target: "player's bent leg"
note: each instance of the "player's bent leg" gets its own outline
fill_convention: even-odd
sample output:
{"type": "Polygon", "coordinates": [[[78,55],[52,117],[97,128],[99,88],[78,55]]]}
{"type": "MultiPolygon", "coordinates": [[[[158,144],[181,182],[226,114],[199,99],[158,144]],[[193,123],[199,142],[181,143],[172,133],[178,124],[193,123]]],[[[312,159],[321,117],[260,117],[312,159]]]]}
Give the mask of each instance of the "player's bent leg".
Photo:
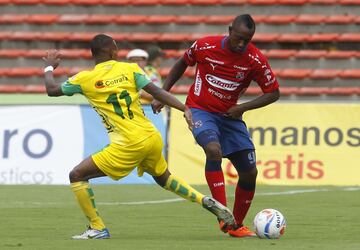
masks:
{"type": "Polygon", "coordinates": [[[225,206],[227,205],[226,199],[226,195],[224,175],[221,166],[222,158],[221,145],[217,142],[210,142],[203,147],[206,154],[205,176],[210,190],[213,197],[225,206]]]}
{"type": "MultiPolygon", "coordinates": [[[[219,130],[215,127],[216,128],[210,128],[203,131],[196,136],[196,140],[203,149],[206,155],[205,175],[207,182],[209,188],[213,197],[223,205],[226,206],[227,204],[226,197],[225,182],[223,172],[221,167],[222,157],[221,145],[220,145],[218,133],[215,131],[219,130]]],[[[228,228],[223,220],[219,220],[219,224],[220,228],[223,232],[227,232],[228,228]]],[[[210,124],[216,124],[215,122],[210,124]]]]}
{"type": "Polygon", "coordinates": [[[231,230],[229,230],[229,234],[234,237],[252,237],[257,235],[247,227],[243,226],[243,221],[249,209],[254,196],[256,184],[257,170],[256,165],[255,154],[254,150],[245,150],[234,153],[228,156],[238,173],[239,178],[236,189],[235,194],[235,199],[234,208],[233,212],[237,223],[237,227],[231,230]]]}
{"type": "Polygon", "coordinates": [[[214,199],[210,197],[204,195],[193,188],[183,180],[180,178],[171,174],[167,168],[166,171],[161,175],[157,177],[154,177],[154,180],[161,186],[190,201],[195,202],[202,205],[206,209],[212,213],[217,216],[218,220],[223,222],[223,231],[227,228],[234,227],[235,225],[235,220],[230,210],[214,199]]]}
{"type": "Polygon", "coordinates": [[[88,180],[97,177],[106,176],[96,165],[91,157],[89,157],[84,160],[70,172],[69,176],[71,184],[71,188],[83,212],[88,219],[90,224],[89,228],[83,233],[72,237],[74,239],[103,239],[110,238],[109,232],[106,228],[97,210],[94,197],[94,193],[89,185],[88,180]]]}

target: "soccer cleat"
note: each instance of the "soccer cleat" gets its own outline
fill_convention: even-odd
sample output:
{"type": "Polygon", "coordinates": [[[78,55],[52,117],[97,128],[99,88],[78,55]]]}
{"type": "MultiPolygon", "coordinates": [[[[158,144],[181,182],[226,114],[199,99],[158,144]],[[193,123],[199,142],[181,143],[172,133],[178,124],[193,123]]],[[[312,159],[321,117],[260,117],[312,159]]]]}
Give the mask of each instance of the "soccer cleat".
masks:
{"type": "Polygon", "coordinates": [[[232,229],[228,230],[229,235],[233,237],[254,237],[256,236],[255,232],[251,231],[248,227],[244,226],[242,226],[235,229],[232,229]]]}
{"type": "Polygon", "coordinates": [[[226,224],[222,221],[219,221],[219,226],[221,231],[225,233],[229,232],[227,231],[233,228],[233,226],[228,225],[224,225],[226,224]]]}
{"type": "Polygon", "coordinates": [[[72,239],[92,239],[109,239],[110,237],[110,236],[109,232],[107,228],[105,228],[101,230],[93,229],[91,227],[87,227],[89,228],[83,233],[79,235],[76,235],[72,236],[72,239]]]}
{"type": "Polygon", "coordinates": [[[235,220],[233,215],[229,209],[211,197],[205,196],[202,201],[202,203],[203,207],[215,215],[216,215],[218,220],[220,224],[220,228],[223,232],[227,232],[230,227],[232,228],[236,226],[235,220]]]}

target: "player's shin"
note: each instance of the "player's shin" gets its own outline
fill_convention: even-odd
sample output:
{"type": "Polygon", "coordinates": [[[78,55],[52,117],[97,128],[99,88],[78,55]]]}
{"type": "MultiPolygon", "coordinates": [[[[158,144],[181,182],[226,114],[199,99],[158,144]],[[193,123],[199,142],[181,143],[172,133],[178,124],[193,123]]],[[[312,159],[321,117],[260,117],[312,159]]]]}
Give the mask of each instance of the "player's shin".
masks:
{"type": "Polygon", "coordinates": [[[239,226],[243,226],[243,221],[251,205],[251,203],[253,199],[255,191],[255,183],[251,184],[238,183],[235,193],[235,199],[233,213],[236,221],[239,226]]]}
{"type": "Polygon", "coordinates": [[[97,211],[96,204],[95,206],[94,194],[88,182],[74,182],[76,183],[71,183],[71,188],[74,193],[81,208],[85,215],[88,219],[90,223],[90,227],[94,229],[101,230],[105,228],[105,226],[97,211]]]}
{"type": "Polygon", "coordinates": [[[205,176],[210,190],[213,197],[225,206],[227,205],[226,198],[225,184],[224,177],[221,167],[221,161],[216,161],[206,160],[205,172],[205,176]]]}
{"type": "Polygon", "coordinates": [[[202,200],[205,196],[199,192],[190,186],[190,185],[180,178],[176,176],[172,175],[170,175],[167,180],[165,186],[166,189],[171,191],[180,196],[190,201],[195,202],[202,205],[202,200]]]}

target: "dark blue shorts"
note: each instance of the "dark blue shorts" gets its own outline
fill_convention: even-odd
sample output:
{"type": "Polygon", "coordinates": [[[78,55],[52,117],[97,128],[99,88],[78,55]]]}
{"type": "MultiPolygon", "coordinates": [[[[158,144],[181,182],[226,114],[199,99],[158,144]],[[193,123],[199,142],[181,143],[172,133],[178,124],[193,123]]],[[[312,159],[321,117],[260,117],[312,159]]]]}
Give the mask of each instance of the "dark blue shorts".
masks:
{"type": "Polygon", "coordinates": [[[254,145],[251,139],[245,123],[244,121],[240,120],[231,119],[217,113],[213,113],[198,109],[191,108],[194,125],[192,132],[195,139],[197,140],[197,136],[203,132],[207,130],[211,130],[215,131],[218,136],[222,151],[224,157],[232,153],[243,150],[250,149],[255,150],[254,145]]]}

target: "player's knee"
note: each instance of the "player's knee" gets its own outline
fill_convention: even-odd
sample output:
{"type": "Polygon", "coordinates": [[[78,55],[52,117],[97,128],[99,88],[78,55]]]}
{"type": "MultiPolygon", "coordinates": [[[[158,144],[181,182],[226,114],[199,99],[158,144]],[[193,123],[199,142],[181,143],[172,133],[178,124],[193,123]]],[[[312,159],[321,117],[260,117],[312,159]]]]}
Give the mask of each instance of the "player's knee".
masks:
{"type": "Polygon", "coordinates": [[[248,191],[255,190],[256,184],[256,182],[258,171],[256,167],[250,170],[251,171],[239,173],[239,175],[238,186],[245,190],[250,190],[248,191]]]}
{"type": "Polygon", "coordinates": [[[204,149],[207,159],[212,160],[221,160],[222,158],[222,153],[220,144],[216,142],[211,142],[205,146],[204,149]]]}
{"type": "Polygon", "coordinates": [[[162,187],[165,187],[168,179],[171,174],[170,173],[168,169],[166,169],[166,170],[162,175],[158,176],[153,176],[153,178],[158,185],[162,187]]]}
{"type": "Polygon", "coordinates": [[[257,178],[258,171],[256,167],[253,168],[248,172],[246,176],[247,176],[247,180],[250,182],[256,182],[256,178],[257,178]]]}
{"type": "Polygon", "coordinates": [[[211,129],[207,129],[207,130],[202,131],[196,138],[197,143],[203,148],[208,159],[213,160],[221,160],[222,156],[221,147],[219,142],[219,138],[217,132],[211,129]]]}
{"type": "Polygon", "coordinates": [[[74,169],[70,171],[69,176],[70,183],[78,182],[81,181],[85,181],[82,178],[82,177],[79,171],[75,169],[74,169]]]}

